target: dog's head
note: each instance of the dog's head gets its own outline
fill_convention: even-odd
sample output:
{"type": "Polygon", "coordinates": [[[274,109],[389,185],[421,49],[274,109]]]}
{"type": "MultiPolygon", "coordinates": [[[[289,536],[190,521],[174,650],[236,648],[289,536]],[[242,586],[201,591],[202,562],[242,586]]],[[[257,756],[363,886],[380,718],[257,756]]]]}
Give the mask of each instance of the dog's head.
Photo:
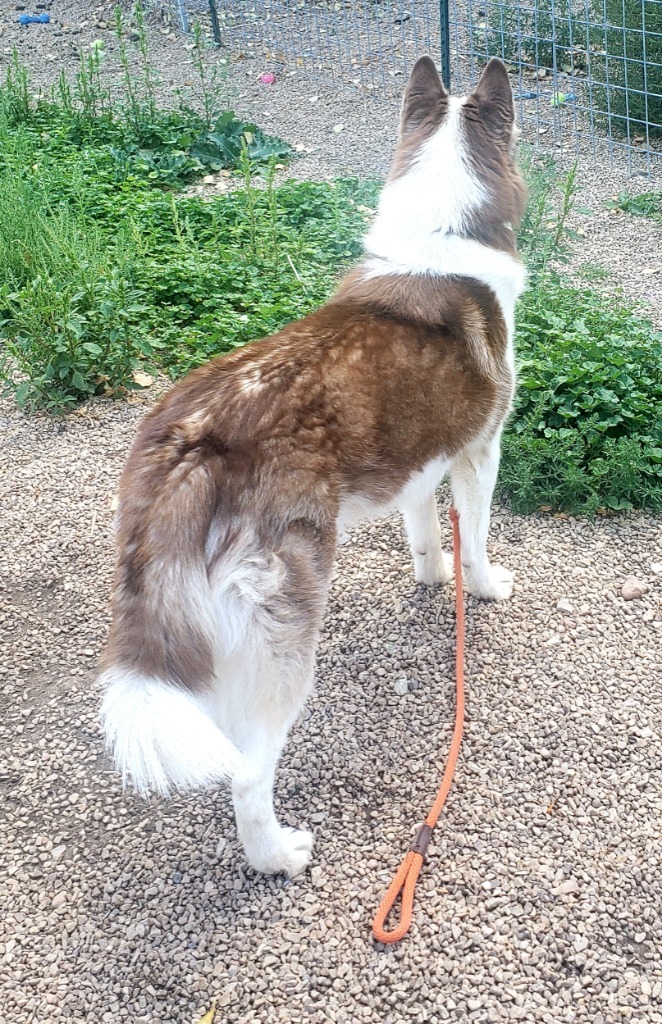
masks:
{"type": "Polygon", "coordinates": [[[443,85],[433,62],[429,57],[422,57],[415,63],[403,100],[399,141],[388,182],[397,186],[397,192],[406,188],[413,199],[413,189],[418,193],[422,216],[424,205],[433,230],[457,233],[499,246],[502,233],[520,225],[526,202],[526,188],[516,165],[516,144],[519,133],[516,123],[512,90],[504,64],[494,57],[488,62],[473,94],[460,98],[451,97],[443,85]]]}

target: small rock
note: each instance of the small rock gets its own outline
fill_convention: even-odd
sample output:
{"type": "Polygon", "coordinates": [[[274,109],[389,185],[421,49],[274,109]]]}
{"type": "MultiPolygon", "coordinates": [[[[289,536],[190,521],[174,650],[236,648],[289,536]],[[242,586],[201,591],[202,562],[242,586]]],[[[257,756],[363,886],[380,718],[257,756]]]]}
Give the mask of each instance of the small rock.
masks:
{"type": "Polygon", "coordinates": [[[574,940],[574,947],[577,952],[581,952],[588,948],[589,942],[587,936],[577,935],[574,940]]]}
{"type": "Polygon", "coordinates": [[[406,679],[399,679],[393,684],[393,688],[396,695],[401,696],[405,695],[408,691],[408,683],[406,679]]]}
{"type": "Polygon", "coordinates": [[[656,574],[662,573],[662,562],[655,562],[651,564],[651,571],[656,574]]]}
{"type": "Polygon", "coordinates": [[[567,613],[571,613],[574,611],[574,607],[570,601],[564,598],[558,601],[556,607],[557,611],[567,613]]]}
{"type": "Polygon", "coordinates": [[[217,181],[216,180],[215,176],[210,174],[211,175],[205,175],[202,180],[204,184],[213,184],[217,181]]]}
{"type": "Polygon", "coordinates": [[[52,909],[57,910],[65,904],[67,900],[67,896],[66,892],[60,892],[54,896],[51,903],[52,909]]]}
{"type": "Polygon", "coordinates": [[[579,890],[579,886],[577,882],[574,878],[570,878],[560,883],[560,884],[551,890],[554,895],[559,895],[568,894],[579,890]]]}
{"type": "Polygon", "coordinates": [[[625,601],[630,601],[640,599],[644,594],[646,590],[646,585],[632,575],[626,579],[621,588],[621,595],[625,601]]]}

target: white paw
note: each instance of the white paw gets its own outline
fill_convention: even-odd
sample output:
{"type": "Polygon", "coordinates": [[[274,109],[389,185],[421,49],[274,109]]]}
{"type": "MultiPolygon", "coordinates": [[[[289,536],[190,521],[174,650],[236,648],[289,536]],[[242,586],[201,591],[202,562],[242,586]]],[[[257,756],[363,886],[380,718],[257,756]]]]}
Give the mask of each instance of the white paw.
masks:
{"type": "Polygon", "coordinates": [[[249,861],[254,869],[264,874],[276,874],[283,873],[292,878],[304,871],[311,859],[314,842],[314,837],[311,832],[287,827],[281,827],[276,847],[268,852],[264,851],[256,856],[249,855],[249,861]]]}
{"type": "Polygon", "coordinates": [[[487,573],[473,579],[468,571],[467,573],[466,588],[469,593],[478,598],[485,600],[501,601],[507,599],[511,596],[513,588],[513,573],[499,565],[490,565],[487,573]]]}
{"type": "Polygon", "coordinates": [[[452,560],[446,553],[439,551],[431,555],[423,555],[415,554],[415,577],[416,581],[430,586],[448,583],[452,577],[452,560]]]}

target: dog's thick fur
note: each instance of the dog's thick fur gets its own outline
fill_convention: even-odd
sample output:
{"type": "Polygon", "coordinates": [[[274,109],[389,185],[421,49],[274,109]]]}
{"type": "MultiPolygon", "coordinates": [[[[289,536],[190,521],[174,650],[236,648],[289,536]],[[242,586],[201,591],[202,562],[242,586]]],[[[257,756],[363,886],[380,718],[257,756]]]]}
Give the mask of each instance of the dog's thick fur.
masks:
{"type": "Polygon", "coordinates": [[[500,434],[514,391],[513,326],[515,301],[526,280],[513,237],[524,210],[525,190],[513,159],[516,132],[511,88],[503,64],[491,60],[471,97],[449,98],[429,57],[415,65],[405,94],[399,144],[362,263],[348,274],[326,306],[277,334],[198,369],[174,387],[142,422],[121,481],[116,582],[111,633],[105,660],[103,718],[107,736],[123,776],[143,792],[203,786],[231,777],[238,830],[251,864],[260,871],[298,873],[311,859],[312,835],[279,826],[271,803],[274,771],[287,734],[312,685],[316,644],[338,537],[359,518],[399,507],[403,512],[417,579],[427,584],[447,583],[451,571],[441,547],[434,488],[448,471],[459,516],[467,589],[477,597],[499,600],[511,594],[511,574],[488,562],[486,551],[490,503],[498,465],[500,434]]]}

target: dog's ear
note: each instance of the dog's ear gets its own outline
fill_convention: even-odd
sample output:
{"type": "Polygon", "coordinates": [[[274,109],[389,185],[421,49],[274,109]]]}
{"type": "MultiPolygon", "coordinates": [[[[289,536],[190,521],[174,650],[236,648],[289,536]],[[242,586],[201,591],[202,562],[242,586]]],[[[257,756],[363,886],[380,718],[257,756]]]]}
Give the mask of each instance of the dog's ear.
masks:
{"type": "Polygon", "coordinates": [[[515,118],[514,100],[511,86],[507,71],[502,61],[497,58],[491,58],[485,68],[474,92],[473,97],[479,108],[481,119],[493,134],[507,142],[511,139],[515,118]]]}
{"type": "Polygon", "coordinates": [[[429,56],[423,56],[417,60],[412,70],[404,95],[401,118],[401,135],[404,136],[416,130],[432,115],[440,116],[444,113],[448,94],[440,78],[434,63],[429,56]]]}

